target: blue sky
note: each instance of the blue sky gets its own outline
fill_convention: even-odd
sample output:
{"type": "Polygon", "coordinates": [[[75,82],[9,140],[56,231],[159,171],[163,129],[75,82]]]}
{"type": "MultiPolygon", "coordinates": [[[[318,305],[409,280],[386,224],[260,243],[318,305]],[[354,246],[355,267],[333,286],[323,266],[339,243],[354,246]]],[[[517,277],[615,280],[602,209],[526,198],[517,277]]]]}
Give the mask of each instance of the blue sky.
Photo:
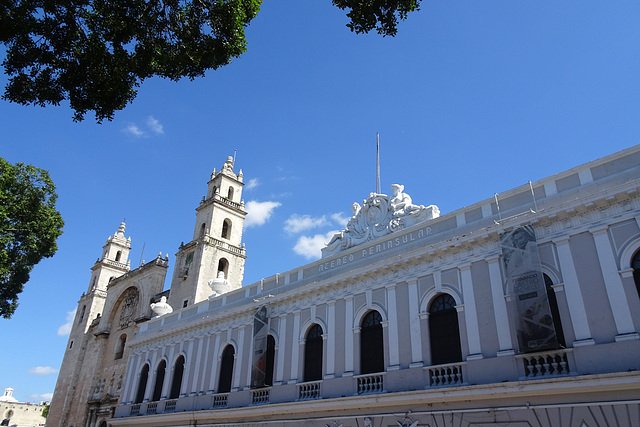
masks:
{"type": "Polygon", "coordinates": [[[173,260],[179,244],[192,238],[196,207],[206,191],[206,179],[237,149],[236,170],[243,169],[246,185],[243,193],[253,224],[244,232],[247,254],[245,285],[314,260],[327,233],[342,227],[352,202],[361,200],[375,189],[375,133],[380,132],[382,189],[387,193],[391,183],[402,183],[416,204],[436,204],[444,214],[502,192],[634,145],[640,140],[640,3],[633,1],[423,1],[422,9],[400,25],[397,38],[352,34],[346,27],[346,15],[327,0],[265,0],[261,12],[248,29],[248,52],[228,66],[193,81],[172,82],[154,78],[143,84],[134,103],[116,115],[113,121],[98,126],[89,115],[83,123],[72,123],[69,106],[38,108],[0,102],[0,155],[11,162],[26,162],[49,170],[59,192],[58,204],[66,223],[57,254],[35,267],[12,320],[0,319],[1,365],[0,388],[12,386],[19,401],[38,401],[53,391],[67,341],[63,326],[87,287],[91,268],[106,241],[125,217],[133,248],[130,258],[134,267],[162,252],[173,260]]]}

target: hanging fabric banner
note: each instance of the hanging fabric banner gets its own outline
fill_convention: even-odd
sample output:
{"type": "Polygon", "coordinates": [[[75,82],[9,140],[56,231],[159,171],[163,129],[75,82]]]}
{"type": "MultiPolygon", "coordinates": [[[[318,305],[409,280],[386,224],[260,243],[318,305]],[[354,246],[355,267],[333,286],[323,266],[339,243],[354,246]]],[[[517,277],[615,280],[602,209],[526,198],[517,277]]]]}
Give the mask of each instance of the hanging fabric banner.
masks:
{"type": "Polygon", "coordinates": [[[519,346],[521,352],[533,352],[558,348],[558,343],[541,267],[534,229],[532,225],[526,225],[500,235],[501,244],[506,274],[507,286],[507,293],[512,295],[515,300],[517,319],[516,327],[519,346]]]}
{"type": "Polygon", "coordinates": [[[255,311],[254,316],[253,341],[252,367],[251,380],[251,389],[261,388],[265,386],[266,371],[267,339],[269,324],[268,311],[267,306],[262,306],[255,311]]]}

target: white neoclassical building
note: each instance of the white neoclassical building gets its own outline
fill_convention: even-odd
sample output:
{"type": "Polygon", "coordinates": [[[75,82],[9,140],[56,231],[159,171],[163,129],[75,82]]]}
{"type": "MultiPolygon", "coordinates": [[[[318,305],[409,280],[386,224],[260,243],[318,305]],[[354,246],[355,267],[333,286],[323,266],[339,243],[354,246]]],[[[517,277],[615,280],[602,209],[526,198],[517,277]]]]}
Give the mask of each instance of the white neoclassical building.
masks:
{"type": "Polygon", "coordinates": [[[174,311],[152,318],[149,308],[141,304],[135,309],[145,313],[137,324],[135,337],[126,340],[126,368],[122,386],[108,416],[96,417],[88,407],[71,422],[50,425],[89,427],[102,424],[113,426],[425,426],[523,427],[528,426],[640,426],[640,145],[442,215],[436,206],[415,205],[400,185],[393,186],[392,195],[372,194],[352,207],[354,217],[327,245],[320,260],[242,287],[244,248],[241,242],[244,207],[240,199],[243,176],[234,174],[231,160],[210,180],[208,194],[198,207],[193,241],[180,246],[168,300],[174,311]]]}

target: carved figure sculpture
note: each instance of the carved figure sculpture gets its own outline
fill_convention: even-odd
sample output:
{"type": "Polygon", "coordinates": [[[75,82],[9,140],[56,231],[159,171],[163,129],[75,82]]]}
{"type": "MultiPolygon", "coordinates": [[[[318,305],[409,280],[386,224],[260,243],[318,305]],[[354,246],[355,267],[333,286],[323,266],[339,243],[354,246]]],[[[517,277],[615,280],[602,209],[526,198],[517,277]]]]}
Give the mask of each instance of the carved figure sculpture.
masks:
{"type": "Polygon", "coordinates": [[[392,184],[391,186],[392,192],[394,196],[391,200],[390,204],[393,211],[393,216],[396,217],[408,215],[417,213],[420,211],[425,209],[425,207],[421,205],[414,205],[411,198],[408,194],[404,193],[404,185],[398,184],[392,184]]]}
{"type": "Polygon", "coordinates": [[[167,298],[163,295],[160,300],[160,302],[150,304],[151,309],[154,314],[154,317],[159,317],[163,315],[168,314],[173,312],[173,308],[167,303],[167,298]]]}
{"type": "Polygon", "coordinates": [[[404,185],[394,184],[391,187],[393,194],[392,198],[384,194],[370,193],[368,198],[362,201],[362,206],[355,201],[351,207],[353,214],[344,229],[336,233],[322,251],[324,256],[331,255],[393,232],[400,230],[426,220],[430,220],[439,216],[439,209],[434,205],[426,206],[413,204],[410,196],[404,192],[404,185]]]}

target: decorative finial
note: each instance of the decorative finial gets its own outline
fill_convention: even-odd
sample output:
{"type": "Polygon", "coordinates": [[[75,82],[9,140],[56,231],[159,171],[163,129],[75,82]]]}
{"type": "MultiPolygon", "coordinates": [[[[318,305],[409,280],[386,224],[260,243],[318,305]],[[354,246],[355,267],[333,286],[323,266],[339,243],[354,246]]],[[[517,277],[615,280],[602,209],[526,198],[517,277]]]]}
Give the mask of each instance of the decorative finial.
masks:
{"type": "Polygon", "coordinates": [[[124,234],[126,226],[126,224],[124,220],[121,222],[118,230],[118,234],[124,234]]]}

